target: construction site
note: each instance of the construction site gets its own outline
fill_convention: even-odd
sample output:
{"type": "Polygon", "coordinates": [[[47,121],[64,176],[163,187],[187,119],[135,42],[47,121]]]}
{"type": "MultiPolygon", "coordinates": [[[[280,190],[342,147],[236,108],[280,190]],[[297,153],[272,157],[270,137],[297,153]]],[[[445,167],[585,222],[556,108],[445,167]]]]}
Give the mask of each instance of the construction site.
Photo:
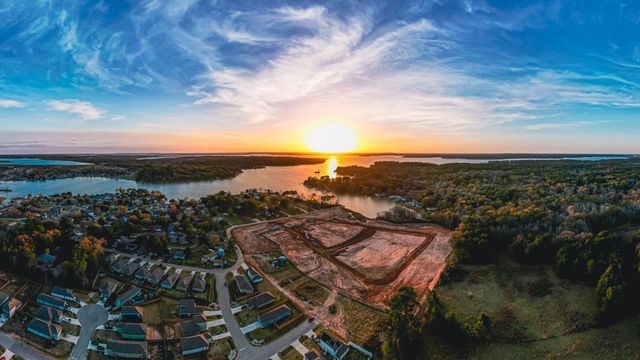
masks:
{"type": "MultiPolygon", "coordinates": [[[[276,255],[283,255],[304,276],[321,284],[331,293],[335,292],[381,309],[386,308],[388,299],[402,286],[412,286],[421,299],[435,284],[450,252],[450,231],[436,226],[398,225],[376,220],[357,220],[352,213],[340,206],[311,213],[237,228],[232,233],[243,250],[246,260],[267,275],[276,272],[273,260],[276,255]]],[[[294,279],[285,279],[279,283],[283,286],[294,279]]],[[[314,299],[305,299],[312,304],[314,299]]]]}

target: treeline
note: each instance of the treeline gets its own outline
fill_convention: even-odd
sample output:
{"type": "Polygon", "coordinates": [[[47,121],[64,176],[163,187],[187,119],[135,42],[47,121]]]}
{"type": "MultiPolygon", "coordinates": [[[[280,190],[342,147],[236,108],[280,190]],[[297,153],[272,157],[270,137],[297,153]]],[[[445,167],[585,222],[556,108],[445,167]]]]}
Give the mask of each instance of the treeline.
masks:
{"type": "Polygon", "coordinates": [[[439,349],[430,349],[430,346],[439,342],[458,345],[456,356],[448,354],[452,358],[462,356],[466,345],[473,343],[483,344],[490,343],[493,337],[492,322],[489,316],[484,313],[479,313],[474,323],[463,323],[456,314],[446,309],[435,292],[429,293],[426,304],[426,310],[422,311],[415,291],[408,287],[402,287],[390,300],[390,305],[385,327],[385,339],[381,346],[381,352],[385,360],[403,360],[426,359],[429,353],[433,352],[437,354],[439,349]]]}
{"type": "Polygon", "coordinates": [[[58,223],[30,218],[20,225],[11,227],[4,226],[0,228],[0,256],[3,260],[0,264],[1,269],[17,274],[39,278],[43,277],[43,272],[38,267],[38,254],[46,254],[55,253],[62,271],[54,274],[60,284],[66,284],[84,287],[88,285],[99,269],[104,251],[105,240],[90,236],[84,237],[77,242],[71,240],[73,236],[73,221],[69,218],[65,218],[58,223]]]}
{"type": "Polygon", "coordinates": [[[600,305],[599,321],[609,321],[637,310],[634,305],[640,298],[640,235],[632,231],[640,221],[640,163],[637,159],[601,161],[536,161],[496,162],[485,164],[456,164],[438,165],[418,163],[379,162],[368,168],[356,167],[339,168],[338,172],[341,176],[335,179],[324,178],[310,178],[304,183],[308,186],[331,191],[383,196],[400,195],[418,205],[425,219],[455,230],[452,242],[455,258],[447,272],[455,275],[455,262],[480,264],[493,262],[499,254],[509,253],[516,261],[525,264],[553,264],[559,276],[585,281],[595,287],[600,305]],[[630,225],[631,232],[624,229],[624,225],[630,225]]]}
{"type": "Polygon", "coordinates": [[[286,166],[312,164],[322,164],[326,159],[285,156],[202,156],[152,157],[145,159],[137,155],[52,155],[42,156],[43,159],[76,161],[90,164],[74,166],[38,166],[0,165],[0,180],[38,180],[57,179],[84,176],[94,176],[133,179],[137,181],[154,183],[169,182],[200,181],[232,178],[240,174],[243,170],[261,168],[267,166],[286,166]]]}

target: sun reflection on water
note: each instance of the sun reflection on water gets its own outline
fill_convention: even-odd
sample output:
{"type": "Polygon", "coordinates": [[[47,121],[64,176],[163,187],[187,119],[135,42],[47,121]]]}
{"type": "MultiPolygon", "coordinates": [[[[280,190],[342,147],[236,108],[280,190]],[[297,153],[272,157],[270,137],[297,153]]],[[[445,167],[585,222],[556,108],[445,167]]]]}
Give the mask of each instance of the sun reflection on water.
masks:
{"type": "Polygon", "coordinates": [[[337,177],[337,175],[335,172],[338,166],[338,162],[336,156],[332,156],[328,159],[327,164],[327,174],[329,178],[333,179],[337,177]]]}

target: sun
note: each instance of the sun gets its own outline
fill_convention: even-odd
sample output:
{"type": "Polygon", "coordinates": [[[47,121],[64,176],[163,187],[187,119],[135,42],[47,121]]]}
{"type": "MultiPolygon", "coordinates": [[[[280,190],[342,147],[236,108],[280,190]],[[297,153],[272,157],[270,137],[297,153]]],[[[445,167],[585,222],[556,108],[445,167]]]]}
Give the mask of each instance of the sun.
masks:
{"type": "Polygon", "coordinates": [[[358,141],[356,133],[349,127],[339,124],[326,124],[321,126],[309,129],[305,140],[305,144],[312,152],[331,153],[338,153],[351,152],[356,149],[358,141]]]}

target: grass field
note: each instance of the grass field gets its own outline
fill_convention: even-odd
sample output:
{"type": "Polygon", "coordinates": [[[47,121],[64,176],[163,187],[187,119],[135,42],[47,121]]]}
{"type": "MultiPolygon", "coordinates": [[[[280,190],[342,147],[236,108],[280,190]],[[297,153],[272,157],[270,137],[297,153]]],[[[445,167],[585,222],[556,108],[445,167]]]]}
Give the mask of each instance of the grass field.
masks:
{"type": "Polygon", "coordinates": [[[278,354],[281,360],[301,360],[304,358],[303,357],[296,349],[291,346],[287,347],[283,351],[278,354]]]}
{"type": "Polygon", "coordinates": [[[384,313],[340,295],[337,299],[336,303],[338,307],[338,312],[345,313],[345,327],[348,339],[356,343],[360,344],[364,343],[379,330],[379,326],[385,317],[384,313]]]}
{"type": "Polygon", "coordinates": [[[159,301],[148,304],[144,306],[144,322],[148,324],[159,324],[166,320],[174,318],[177,311],[177,307],[178,301],[170,298],[165,297],[161,297],[159,301]]]}
{"type": "Polygon", "coordinates": [[[585,284],[558,278],[550,266],[521,266],[503,258],[497,265],[475,266],[463,266],[467,273],[463,281],[438,286],[436,290],[443,304],[467,323],[472,322],[482,310],[491,317],[494,331],[494,341],[489,345],[478,345],[462,349],[428,340],[429,355],[423,358],[447,359],[453,358],[498,359],[640,359],[640,315],[604,328],[596,328],[594,320],[597,304],[593,288],[585,284]],[[542,292],[537,284],[544,284],[542,292]]]}

